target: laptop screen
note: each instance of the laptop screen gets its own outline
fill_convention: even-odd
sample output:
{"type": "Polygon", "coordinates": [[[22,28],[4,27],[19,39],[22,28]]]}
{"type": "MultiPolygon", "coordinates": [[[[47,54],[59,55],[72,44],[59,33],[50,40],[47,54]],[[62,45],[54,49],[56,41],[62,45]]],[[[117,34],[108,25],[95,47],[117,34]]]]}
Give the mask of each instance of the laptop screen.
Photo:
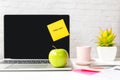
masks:
{"type": "Polygon", "coordinates": [[[67,50],[69,54],[69,36],[63,38],[56,41],[53,41],[51,36],[48,30],[47,25],[48,25],[59,20],[63,19],[68,30],[69,33],[69,15],[5,15],[4,18],[4,58],[19,59],[48,59],[48,55],[50,51],[51,50],[53,49],[52,45],[56,46],[58,48],[63,48],[67,50]]]}

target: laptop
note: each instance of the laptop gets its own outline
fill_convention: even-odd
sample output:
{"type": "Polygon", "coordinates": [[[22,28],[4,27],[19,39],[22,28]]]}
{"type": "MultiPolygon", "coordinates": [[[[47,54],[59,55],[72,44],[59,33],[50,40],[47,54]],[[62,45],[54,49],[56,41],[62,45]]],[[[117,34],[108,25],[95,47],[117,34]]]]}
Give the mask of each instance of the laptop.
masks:
{"type": "Polygon", "coordinates": [[[4,60],[1,60],[0,63],[0,71],[13,71],[17,70],[19,71],[30,70],[34,71],[33,70],[39,71],[40,70],[71,70],[71,62],[69,59],[67,65],[63,68],[55,68],[49,63],[48,56],[49,52],[53,49],[53,45],[59,48],[63,48],[67,50],[70,57],[69,50],[69,36],[67,36],[56,41],[53,41],[53,40],[49,31],[47,27],[49,24],[53,23],[62,19],[64,22],[67,28],[67,29],[69,33],[69,15],[4,15],[4,60]]]}

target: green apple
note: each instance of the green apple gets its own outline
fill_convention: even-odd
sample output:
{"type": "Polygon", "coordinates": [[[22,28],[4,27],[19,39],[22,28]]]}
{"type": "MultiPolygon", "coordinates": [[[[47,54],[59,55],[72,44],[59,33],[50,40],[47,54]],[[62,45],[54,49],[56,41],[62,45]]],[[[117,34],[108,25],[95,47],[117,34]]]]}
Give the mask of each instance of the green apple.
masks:
{"type": "Polygon", "coordinates": [[[68,52],[64,49],[60,48],[62,49],[54,49],[50,51],[49,56],[49,61],[52,66],[57,68],[61,68],[65,67],[66,63],[67,65],[68,57],[68,52]]]}

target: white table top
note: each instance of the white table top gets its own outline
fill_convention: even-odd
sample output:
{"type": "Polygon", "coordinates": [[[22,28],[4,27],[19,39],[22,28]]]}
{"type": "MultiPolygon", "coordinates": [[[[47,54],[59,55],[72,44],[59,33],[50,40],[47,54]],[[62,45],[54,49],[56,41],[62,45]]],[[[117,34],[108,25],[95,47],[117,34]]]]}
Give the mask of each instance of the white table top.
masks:
{"type": "MultiPolygon", "coordinates": [[[[42,80],[40,79],[47,80],[94,80],[90,78],[92,77],[89,75],[84,74],[75,72],[73,71],[9,71],[11,72],[7,71],[5,72],[0,72],[0,80],[42,80]]],[[[91,68],[88,66],[84,66],[76,65],[76,59],[71,59],[73,67],[73,69],[83,69],[81,68],[86,69],[90,69],[88,70],[93,69],[98,71],[98,70],[102,71],[105,69],[97,69],[91,68]]],[[[117,62],[115,61],[113,62],[112,63],[112,64],[117,62]]]]}
{"type": "Polygon", "coordinates": [[[70,71],[44,71],[42,72],[0,72],[0,79],[3,80],[42,80],[40,79],[47,80],[87,80],[88,78],[87,77],[89,76],[81,74],[70,71]]]}

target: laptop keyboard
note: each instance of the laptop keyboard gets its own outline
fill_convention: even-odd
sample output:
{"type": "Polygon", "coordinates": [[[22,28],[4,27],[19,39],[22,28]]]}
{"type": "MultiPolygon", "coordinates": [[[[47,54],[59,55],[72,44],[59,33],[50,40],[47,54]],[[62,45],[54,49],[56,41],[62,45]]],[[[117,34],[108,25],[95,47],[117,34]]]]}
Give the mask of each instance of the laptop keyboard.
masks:
{"type": "Polygon", "coordinates": [[[47,60],[5,60],[0,63],[7,64],[49,64],[49,61],[47,60]]]}

